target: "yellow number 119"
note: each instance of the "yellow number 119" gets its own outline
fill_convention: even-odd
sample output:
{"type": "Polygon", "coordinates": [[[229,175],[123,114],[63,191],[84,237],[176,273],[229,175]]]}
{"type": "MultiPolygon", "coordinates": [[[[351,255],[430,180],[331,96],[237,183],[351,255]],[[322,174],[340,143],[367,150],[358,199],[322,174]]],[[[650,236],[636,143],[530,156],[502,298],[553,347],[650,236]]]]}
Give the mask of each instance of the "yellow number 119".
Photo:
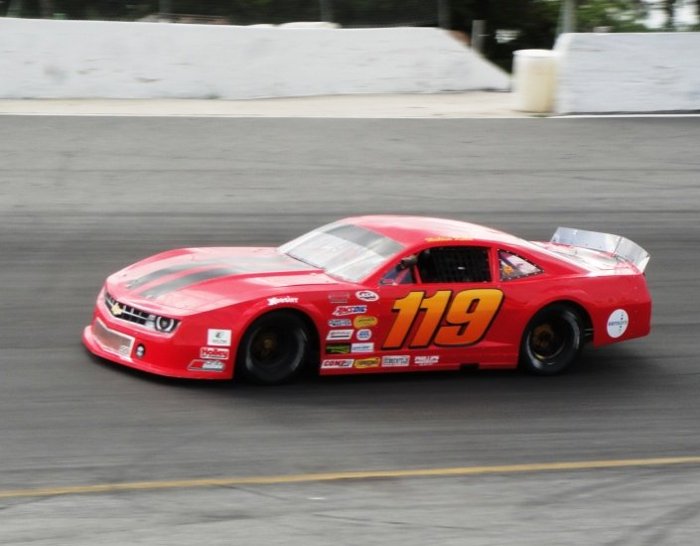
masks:
{"type": "Polygon", "coordinates": [[[408,344],[409,348],[423,348],[433,344],[440,346],[466,346],[476,343],[483,337],[498,311],[503,299],[503,292],[495,289],[474,289],[458,292],[450,302],[452,291],[446,290],[438,291],[427,299],[423,291],[410,292],[407,296],[394,302],[393,310],[397,315],[382,348],[387,349],[397,349],[403,347],[409,334],[422,311],[422,318],[408,344]]]}

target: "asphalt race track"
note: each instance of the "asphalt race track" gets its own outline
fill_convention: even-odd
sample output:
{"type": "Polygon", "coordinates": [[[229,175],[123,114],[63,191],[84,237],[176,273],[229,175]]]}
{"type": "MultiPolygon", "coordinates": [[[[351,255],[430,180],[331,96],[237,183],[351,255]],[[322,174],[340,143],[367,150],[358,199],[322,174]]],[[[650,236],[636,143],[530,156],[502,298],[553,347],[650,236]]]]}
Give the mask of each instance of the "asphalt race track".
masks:
{"type": "Polygon", "coordinates": [[[632,545],[695,544],[700,533],[700,154],[700,123],[697,118],[455,120],[330,120],[0,117],[0,545],[230,544],[383,544],[422,545],[585,544],[632,545]],[[647,273],[655,304],[651,337],[584,353],[579,368],[564,377],[538,378],[507,372],[315,379],[277,388],[164,380],[129,371],[92,358],[80,345],[81,328],[88,322],[95,295],[107,274],[146,255],[172,247],[218,245],[276,245],[319,224],[347,215],[384,212],[436,215],[482,222],[534,239],[548,239],[558,224],[623,234],[645,247],[653,255],[647,273]],[[398,471],[433,469],[436,475],[401,477],[398,471]],[[342,475],[349,471],[380,471],[380,477],[342,475]],[[316,472],[347,479],[314,480],[316,472]],[[556,471],[550,463],[580,463],[556,471]],[[449,475],[452,468],[478,469],[449,475]],[[277,477],[299,476],[299,484],[277,477]]]}

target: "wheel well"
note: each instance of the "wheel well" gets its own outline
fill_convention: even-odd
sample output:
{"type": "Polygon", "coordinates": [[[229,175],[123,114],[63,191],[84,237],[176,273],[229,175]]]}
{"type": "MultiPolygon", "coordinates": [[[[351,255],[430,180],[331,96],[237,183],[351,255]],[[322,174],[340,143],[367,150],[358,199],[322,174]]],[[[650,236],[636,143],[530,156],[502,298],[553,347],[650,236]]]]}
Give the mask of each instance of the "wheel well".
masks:
{"type": "Polygon", "coordinates": [[[545,309],[553,305],[564,305],[576,311],[583,321],[584,331],[584,341],[589,343],[593,338],[593,324],[589,313],[583,306],[576,302],[569,300],[556,300],[549,303],[538,310],[536,314],[543,309],[545,309]]]}

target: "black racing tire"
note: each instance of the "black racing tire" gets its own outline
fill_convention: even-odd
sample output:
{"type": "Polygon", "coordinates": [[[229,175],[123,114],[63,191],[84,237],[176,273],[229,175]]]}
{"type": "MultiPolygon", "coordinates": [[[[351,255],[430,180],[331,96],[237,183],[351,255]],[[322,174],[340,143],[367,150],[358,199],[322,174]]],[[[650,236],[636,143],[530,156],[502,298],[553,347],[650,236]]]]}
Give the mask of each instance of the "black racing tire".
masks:
{"type": "Polygon", "coordinates": [[[524,332],[520,349],[520,368],[531,374],[546,376],[559,374],[569,369],[576,361],[584,342],[584,328],[583,321],[579,312],[571,306],[563,304],[553,304],[539,311],[529,322],[524,332]]]}
{"type": "Polygon", "coordinates": [[[302,318],[293,312],[282,310],[261,316],[252,323],[244,335],[238,350],[237,369],[246,379],[256,383],[269,385],[289,382],[303,371],[308,361],[309,345],[309,332],[302,318]]]}

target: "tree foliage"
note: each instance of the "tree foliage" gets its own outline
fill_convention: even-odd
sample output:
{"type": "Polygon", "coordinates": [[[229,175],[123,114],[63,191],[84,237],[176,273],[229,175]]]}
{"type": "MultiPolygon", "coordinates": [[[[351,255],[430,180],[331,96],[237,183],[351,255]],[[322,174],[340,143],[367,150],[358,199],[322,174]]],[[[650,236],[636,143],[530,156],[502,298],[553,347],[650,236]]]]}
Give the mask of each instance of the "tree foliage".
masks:
{"type": "Polygon", "coordinates": [[[577,11],[577,32],[589,32],[601,29],[607,29],[617,32],[639,32],[649,30],[643,23],[649,12],[647,4],[633,0],[587,0],[586,2],[582,2],[577,11]]]}

